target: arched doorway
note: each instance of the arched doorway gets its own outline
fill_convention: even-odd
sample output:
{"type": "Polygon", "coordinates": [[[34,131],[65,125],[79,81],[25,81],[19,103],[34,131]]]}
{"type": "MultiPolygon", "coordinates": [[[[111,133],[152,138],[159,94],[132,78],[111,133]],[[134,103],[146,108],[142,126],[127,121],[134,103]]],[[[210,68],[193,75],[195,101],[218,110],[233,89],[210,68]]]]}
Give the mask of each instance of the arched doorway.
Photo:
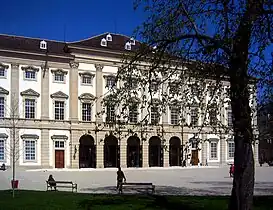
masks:
{"type": "Polygon", "coordinates": [[[128,138],[127,143],[127,167],[142,167],[142,146],[140,144],[140,140],[139,138],[135,136],[132,136],[128,138]]]}
{"type": "Polygon", "coordinates": [[[181,166],[182,164],[182,158],[181,143],[180,139],[177,137],[173,137],[170,139],[169,152],[169,165],[172,166],[181,166]]]}
{"type": "Polygon", "coordinates": [[[105,138],[104,143],[104,166],[105,168],[110,167],[118,167],[120,163],[120,148],[118,144],[118,140],[115,136],[111,135],[109,135],[109,136],[105,138]]]}
{"type": "Polygon", "coordinates": [[[96,146],[94,143],[94,138],[90,135],[84,135],[80,138],[79,143],[80,141],[79,152],[79,167],[82,168],[96,168],[96,146]]]}
{"type": "Polygon", "coordinates": [[[154,136],[150,138],[149,143],[149,167],[163,167],[163,146],[161,146],[161,141],[159,137],[155,136],[154,136]]]}

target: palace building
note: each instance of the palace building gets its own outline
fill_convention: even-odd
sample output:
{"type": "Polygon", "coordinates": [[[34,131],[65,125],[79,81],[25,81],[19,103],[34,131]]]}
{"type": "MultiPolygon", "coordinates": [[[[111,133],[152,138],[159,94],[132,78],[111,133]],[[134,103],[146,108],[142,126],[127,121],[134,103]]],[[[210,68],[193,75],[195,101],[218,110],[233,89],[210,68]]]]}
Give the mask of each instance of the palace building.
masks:
{"type": "MultiPolygon", "coordinates": [[[[158,167],[181,166],[183,161],[186,160],[187,165],[204,165],[215,166],[226,165],[233,162],[235,146],[231,135],[221,135],[204,132],[200,141],[196,141],[194,137],[195,130],[188,127],[175,126],[178,116],[170,109],[158,119],[159,125],[155,126],[151,124],[145,131],[145,139],[141,137],[143,130],[138,129],[134,135],[128,135],[128,129],[120,130],[127,135],[116,135],[112,133],[113,128],[108,122],[115,114],[115,110],[108,106],[104,115],[96,115],[104,108],[101,102],[115,81],[115,76],[121,64],[121,55],[138,47],[139,43],[132,38],[117,34],[105,33],[88,39],[72,42],[64,42],[6,35],[0,35],[0,164],[12,165],[13,139],[15,142],[17,165],[21,167],[34,168],[88,168],[125,167],[158,167]],[[161,128],[165,130],[164,137],[166,141],[162,141],[158,134],[161,128]]],[[[229,109],[222,109],[221,121],[227,125],[231,124],[231,113],[229,109]]],[[[133,113],[129,120],[133,123],[137,122],[142,113],[133,113]]],[[[253,143],[255,161],[258,162],[258,142],[253,143]]],[[[199,120],[193,114],[186,119],[198,124],[199,120]]]]}

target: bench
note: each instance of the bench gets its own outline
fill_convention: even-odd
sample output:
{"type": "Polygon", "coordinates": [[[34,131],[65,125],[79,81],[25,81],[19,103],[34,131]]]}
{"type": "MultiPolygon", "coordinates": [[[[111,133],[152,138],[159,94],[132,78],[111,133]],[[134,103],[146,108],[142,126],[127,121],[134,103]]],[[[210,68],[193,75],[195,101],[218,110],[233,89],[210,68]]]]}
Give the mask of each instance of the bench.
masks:
{"type": "Polygon", "coordinates": [[[155,185],[154,185],[151,183],[137,183],[129,182],[125,182],[120,185],[119,193],[122,193],[123,191],[124,186],[129,186],[133,188],[142,189],[146,189],[147,191],[148,194],[148,190],[151,190],[153,195],[155,192],[155,185]]]}
{"type": "Polygon", "coordinates": [[[52,184],[56,184],[56,185],[56,189],[59,188],[71,188],[73,193],[75,188],[75,192],[77,192],[77,184],[72,182],[73,181],[46,181],[47,185],[47,191],[48,191],[50,187],[51,192],[53,187],[54,189],[55,187],[55,186],[52,186],[52,184]]]}

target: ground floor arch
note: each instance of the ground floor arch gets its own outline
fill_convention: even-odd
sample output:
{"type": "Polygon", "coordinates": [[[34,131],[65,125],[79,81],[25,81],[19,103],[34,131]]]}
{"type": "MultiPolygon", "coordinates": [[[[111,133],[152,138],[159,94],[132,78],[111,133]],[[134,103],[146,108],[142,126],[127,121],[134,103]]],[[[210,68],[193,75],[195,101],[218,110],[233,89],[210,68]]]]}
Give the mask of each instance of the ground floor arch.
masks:
{"type": "Polygon", "coordinates": [[[142,167],[142,145],[140,145],[140,139],[136,136],[132,136],[127,139],[127,167],[142,167]]]}
{"type": "Polygon", "coordinates": [[[80,138],[79,143],[80,143],[79,148],[79,168],[96,168],[96,147],[94,139],[91,135],[84,135],[80,138]]]}
{"type": "Polygon", "coordinates": [[[182,164],[183,152],[182,150],[180,138],[179,138],[175,136],[170,139],[169,150],[169,165],[172,166],[181,166],[182,164]]]}
{"type": "Polygon", "coordinates": [[[159,137],[155,136],[154,136],[149,139],[149,167],[163,167],[163,146],[161,144],[161,139],[159,137]]]}
{"type": "Polygon", "coordinates": [[[109,136],[105,138],[104,143],[104,166],[105,168],[110,167],[119,167],[120,165],[120,148],[118,144],[118,139],[113,135],[109,135],[109,136]]]}

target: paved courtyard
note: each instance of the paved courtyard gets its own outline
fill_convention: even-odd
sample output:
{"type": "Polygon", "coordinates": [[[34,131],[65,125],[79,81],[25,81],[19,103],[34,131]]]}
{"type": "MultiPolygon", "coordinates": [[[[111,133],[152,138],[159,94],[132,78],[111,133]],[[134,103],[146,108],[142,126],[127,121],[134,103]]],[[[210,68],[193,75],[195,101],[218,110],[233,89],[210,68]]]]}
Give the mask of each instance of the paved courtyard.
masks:
{"type": "MultiPolygon", "coordinates": [[[[228,175],[228,167],[223,168],[168,168],[132,169],[124,169],[125,174],[128,182],[153,182],[156,186],[156,193],[161,194],[199,195],[230,195],[232,184],[232,180],[228,175]]],[[[47,179],[49,174],[53,174],[54,178],[58,180],[72,181],[78,183],[78,192],[93,193],[117,193],[115,189],[116,181],[116,169],[70,170],[30,170],[17,170],[17,178],[19,181],[19,189],[40,190],[46,190],[45,180],[47,179]]],[[[256,167],[256,176],[255,195],[273,195],[273,167],[256,167]]],[[[11,168],[7,171],[0,171],[0,190],[10,189],[10,182],[12,175],[11,168]]],[[[140,193],[132,190],[130,191],[125,191],[125,193],[140,193]]]]}

